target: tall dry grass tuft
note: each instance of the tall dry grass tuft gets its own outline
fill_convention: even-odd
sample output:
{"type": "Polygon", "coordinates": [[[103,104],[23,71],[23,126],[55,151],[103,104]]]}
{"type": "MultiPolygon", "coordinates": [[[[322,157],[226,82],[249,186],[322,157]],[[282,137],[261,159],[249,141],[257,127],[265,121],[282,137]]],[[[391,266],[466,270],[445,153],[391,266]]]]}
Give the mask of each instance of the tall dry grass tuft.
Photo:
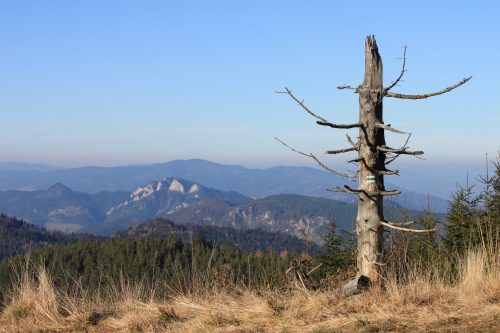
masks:
{"type": "MultiPolygon", "coordinates": [[[[193,292],[184,293],[174,289],[168,298],[156,298],[155,291],[144,284],[130,284],[123,277],[118,284],[108,288],[106,295],[97,290],[90,292],[76,287],[72,293],[63,292],[54,287],[45,269],[41,266],[36,275],[20,274],[0,318],[1,332],[351,332],[423,332],[448,330],[453,331],[495,332],[500,330],[500,265],[499,254],[480,249],[469,251],[467,255],[459,259],[457,277],[452,280],[430,265],[425,269],[420,266],[408,271],[409,276],[403,283],[389,274],[383,286],[373,288],[366,293],[348,298],[341,298],[338,290],[307,291],[302,288],[279,290],[270,289],[257,291],[235,285],[227,287],[222,284],[213,283],[205,291],[200,287],[193,292]]],[[[203,281],[197,286],[206,285],[207,281],[203,281]]]]}
{"type": "Polygon", "coordinates": [[[61,302],[61,298],[57,293],[45,269],[42,267],[35,276],[31,276],[27,270],[18,275],[17,280],[12,289],[8,305],[4,310],[2,314],[2,321],[13,326],[24,326],[26,330],[35,330],[41,327],[46,327],[50,330],[54,325],[58,328],[61,320],[60,314],[72,307],[72,304],[65,302],[61,302]]]}
{"type": "Polygon", "coordinates": [[[474,251],[470,251],[464,260],[460,262],[459,275],[459,282],[456,287],[461,293],[461,297],[468,301],[474,298],[480,301],[500,301],[500,256],[485,250],[485,249],[474,251]]]}

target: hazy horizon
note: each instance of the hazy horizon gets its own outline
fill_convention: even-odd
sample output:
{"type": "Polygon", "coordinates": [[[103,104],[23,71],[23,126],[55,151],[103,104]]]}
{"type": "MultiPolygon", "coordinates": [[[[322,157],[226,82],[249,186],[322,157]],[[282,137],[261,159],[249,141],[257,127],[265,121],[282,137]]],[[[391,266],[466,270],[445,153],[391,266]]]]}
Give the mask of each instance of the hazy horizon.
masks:
{"type": "MultiPolygon", "coordinates": [[[[385,182],[413,191],[423,193],[429,193],[446,199],[455,190],[457,185],[464,186],[467,182],[476,186],[477,191],[481,186],[479,176],[484,176],[486,172],[485,159],[484,155],[476,161],[465,161],[458,163],[452,161],[440,162],[429,162],[425,160],[413,159],[396,162],[394,168],[400,170],[400,176],[388,178],[385,182]]],[[[224,165],[236,165],[251,169],[264,169],[281,166],[308,167],[323,170],[312,161],[304,157],[302,163],[250,164],[237,162],[210,160],[198,158],[186,159],[177,159],[151,162],[137,163],[128,163],[108,165],[89,164],[77,165],[55,165],[48,163],[35,163],[11,161],[4,162],[0,162],[0,167],[10,163],[30,164],[35,166],[46,167],[52,167],[64,169],[69,168],[92,167],[105,167],[107,168],[129,166],[135,166],[166,163],[178,160],[202,160],[224,165]]],[[[334,165],[340,170],[355,169],[347,163],[340,165],[334,165]]],[[[488,156],[489,161],[495,160],[495,156],[488,156]]],[[[490,172],[492,170],[490,162],[490,172]]],[[[337,177],[332,174],[332,178],[337,177]]],[[[13,169],[17,169],[14,165],[13,169]]]]}

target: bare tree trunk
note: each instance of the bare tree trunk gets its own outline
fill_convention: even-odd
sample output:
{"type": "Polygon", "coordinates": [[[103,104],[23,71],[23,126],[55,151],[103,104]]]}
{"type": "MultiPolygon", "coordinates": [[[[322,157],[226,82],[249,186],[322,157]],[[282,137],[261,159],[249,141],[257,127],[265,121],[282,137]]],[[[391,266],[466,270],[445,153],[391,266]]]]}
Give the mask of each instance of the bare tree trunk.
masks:
{"type": "MultiPolygon", "coordinates": [[[[359,128],[359,139],[356,143],[347,135],[347,139],[352,147],[335,150],[327,150],[325,154],[337,154],[358,151],[358,158],[352,161],[359,162],[358,173],[358,189],[353,189],[346,185],[342,188],[330,189],[334,191],[358,195],[358,211],[356,219],[357,247],[357,273],[355,278],[347,283],[343,289],[344,296],[354,294],[368,287],[373,283],[379,281],[379,267],[382,261],[383,241],[384,226],[398,231],[419,232],[433,232],[437,229],[418,230],[402,227],[415,221],[399,223],[385,221],[383,211],[383,197],[387,195],[397,195],[401,192],[397,190],[386,191],[384,184],[384,175],[397,175],[398,171],[387,170],[386,166],[402,155],[422,155],[423,151],[409,151],[407,145],[411,134],[395,129],[383,123],[383,98],[387,97],[416,100],[444,94],[468,82],[471,77],[465,78],[454,85],[436,92],[412,95],[394,93],[390,90],[399,84],[405,72],[406,56],[406,46],[404,50],[402,70],[398,77],[387,87],[383,88],[383,69],[382,62],[374,36],[368,36],[365,40],[365,69],[364,82],[357,87],[346,85],[338,86],[337,89],[350,89],[359,94],[359,122],[351,124],[339,124],[331,122],[313,112],[287,88],[280,93],[288,94],[306,112],[317,119],[316,124],[336,129],[359,128]],[[384,130],[400,134],[409,134],[404,147],[392,148],[386,146],[384,130]]],[[[312,158],[315,162],[326,170],[338,176],[348,179],[356,178],[328,167],[314,155],[301,152],[289,146],[284,141],[276,139],[291,150],[303,155],[312,158]]]]}
{"type": "Polygon", "coordinates": [[[363,191],[358,195],[358,211],[356,221],[356,230],[358,242],[357,255],[358,276],[366,276],[373,282],[378,280],[377,264],[382,254],[383,242],[383,226],[379,223],[384,220],[383,211],[383,196],[375,194],[384,190],[384,181],[383,176],[377,172],[385,169],[385,154],[377,150],[377,146],[385,146],[384,130],[376,127],[376,123],[383,123],[382,118],[383,105],[382,107],[383,91],[382,62],[374,36],[365,39],[365,70],[364,81],[359,90],[359,103],[360,107],[359,122],[364,125],[359,130],[360,143],[358,155],[360,160],[359,165],[359,189],[363,191]]]}

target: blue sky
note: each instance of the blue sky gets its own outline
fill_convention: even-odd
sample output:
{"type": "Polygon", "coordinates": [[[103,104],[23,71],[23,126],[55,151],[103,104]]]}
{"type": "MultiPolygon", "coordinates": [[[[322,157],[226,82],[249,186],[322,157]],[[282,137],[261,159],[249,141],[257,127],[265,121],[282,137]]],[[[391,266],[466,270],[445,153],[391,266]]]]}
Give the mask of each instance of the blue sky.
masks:
{"type": "MultiPolygon", "coordinates": [[[[3,127],[0,136],[0,161],[42,162],[66,166],[87,165],[110,165],[157,162],[181,158],[203,158],[219,162],[261,167],[281,164],[312,165],[273,140],[275,135],[303,151],[320,153],[326,150],[346,147],[345,131],[320,128],[287,97],[273,93],[287,85],[316,112],[335,122],[354,122],[358,115],[357,94],[334,89],[339,84],[358,84],[362,81],[364,36],[375,33],[384,63],[384,81],[388,83],[399,74],[402,45],[408,45],[407,72],[398,93],[421,93],[439,90],[470,75],[474,76],[471,82],[448,94],[421,101],[385,99],[385,121],[400,129],[413,132],[411,148],[426,151],[425,162],[409,158],[401,163],[402,167],[432,171],[435,166],[459,170],[483,165],[484,152],[494,156],[500,148],[498,89],[500,42],[499,5],[494,1],[420,1],[416,2],[384,1],[375,6],[371,1],[335,2],[331,1],[28,1],[0,1],[0,106],[3,127]]],[[[404,138],[388,133],[388,143],[396,147],[404,142],[404,138]]],[[[335,165],[347,158],[327,159],[335,165]]]]}

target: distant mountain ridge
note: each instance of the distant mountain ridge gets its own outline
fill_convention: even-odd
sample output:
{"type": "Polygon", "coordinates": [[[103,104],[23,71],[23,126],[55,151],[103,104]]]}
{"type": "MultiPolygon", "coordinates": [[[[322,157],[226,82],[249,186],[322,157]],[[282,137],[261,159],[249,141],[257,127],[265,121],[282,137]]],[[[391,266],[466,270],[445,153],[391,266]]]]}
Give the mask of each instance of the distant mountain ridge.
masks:
{"type": "MultiPolygon", "coordinates": [[[[325,171],[308,167],[279,166],[265,169],[251,169],[236,165],[225,165],[198,159],[190,160],[176,160],[164,163],[155,164],[112,167],[87,167],[45,170],[24,168],[17,170],[5,170],[0,166],[0,189],[7,190],[34,190],[47,188],[53,184],[60,182],[77,191],[92,193],[103,191],[132,191],[138,187],[149,182],[153,179],[162,179],[166,177],[176,177],[189,180],[213,188],[225,191],[235,191],[247,196],[256,198],[279,194],[295,194],[328,198],[350,202],[355,202],[355,198],[351,195],[329,192],[325,189],[344,185],[344,181],[325,171]]],[[[403,195],[392,198],[395,202],[408,208],[417,209],[430,208],[437,212],[445,212],[448,206],[448,201],[435,196],[413,192],[403,189],[403,195]]]]}
{"type": "Polygon", "coordinates": [[[17,171],[21,170],[36,171],[48,171],[52,170],[61,169],[60,167],[53,166],[53,165],[37,163],[30,163],[10,162],[2,162],[4,163],[0,163],[0,170],[5,171],[17,171]]]}
{"type": "MultiPolygon", "coordinates": [[[[180,178],[164,178],[159,181],[153,181],[139,187],[132,192],[101,192],[94,194],[76,192],[64,185],[59,183],[53,185],[46,190],[30,191],[0,191],[0,211],[21,218],[50,230],[59,230],[67,232],[83,232],[102,235],[109,235],[156,218],[163,218],[171,220],[180,225],[188,225],[211,226],[221,228],[231,228],[242,231],[257,229],[273,233],[283,233],[320,244],[329,224],[334,220],[342,232],[351,232],[356,213],[356,203],[345,202],[318,197],[310,197],[293,194],[284,194],[252,199],[233,191],[224,191],[206,187],[200,184],[180,178]]],[[[386,217],[391,218],[400,208],[387,204],[386,209],[386,217]]],[[[410,210],[408,214],[413,217],[421,216],[423,212],[410,210]]]]}
{"type": "Polygon", "coordinates": [[[144,186],[138,187],[133,193],[121,192],[101,192],[93,194],[72,191],[69,187],[57,182],[46,190],[28,191],[0,191],[0,211],[12,215],[22,218],[30,222],[44,227],[50,230],[59,230],[67,232],[83,231],[88,232],[108,233],[124,229],[131,225],[143,222],[156,217],[165,215],[188,206],[205,198],[215,198],[231,203],[239,203],[250,199],[236,192],[219,190],[205,187],[199,184],[179,178],[165,178],[160,181],[154,181],[144,186]]]}
{"type": "Polygon", "coordinates": [[[256,199],[252,199],[236,192],[213,189],[181,178],[165,178],[160,181],[154,181],[139,187],[131,193],[121,192],[101,192],[94,194],[75,192],[63,184],[58,183],[43,191],[0,191],[0,211],[14,215],[51,230],[61,230],[67,232],[85,232],[104,235],[109,235],[155,218],[166,218],[180,225],[203,225],[224,228],[229,227],[238,230],[248,230],[259,229],[267,232],[284,233],[303,239],[308,239],[316,243],[321,243],[321,235],[326,232],[328,224],[335,219],[340,228],[347,231],[352,229],[356,205],[324,198],[317,198],[295,195],[279,195],[256,199]]]}
{"type": "Polygon", "coordinates": [[[91,231],[103,233],[109,233],[122,229],[126,226],[139,223],[157,217],[164,217],[188,207],[204,199],[210,198],[220,200],[229,204],[237,204],[251,199],[239,193],[232,191],[222,191],[204,186],[181,178],[164,178],[160,181],[153,181],[146,185],[138,187],[126,200],[108,209],[103,223],[90,229],[91,231]]]}
{"type": "Polygon", "coordinates": [[[66,232],[72,232],[79,231],[84,228],[102,222],[106,215],[106,210],[109,205],[115,205],[122,201],[127,197],[128,193],[124,192],[102,192],[91,195],[87,193],[75,192],[63,184],[58,183],[53,185],[46,190],[28,191],[0,191],[0,211],[7,214],[19,217],[29,222],[46,228],[50,230],[60,230],[66,232]]]}
{"type": "MultiPolygon", "coordinates": [[[[228,192],[207,188],[199,184],[179,178],[169,178],[165,177],[160,181],[153,181],[145,186],[139,187],[131,194],[129,199],[115,207],[113,207],[105,214],[110,215],[116,211],[126,206],[133,205],[139,201],[151,198],[157,199],[156,202],[166,198],[157,198],[158,195],[168,193],[176,193],[189,199],[198,199],[201,197],[209,197],[218,198],[233,203],[237,203],[249,200],[249,198],[233,191],[228,191],[228,192]]],[[[162,201],[157,203],[161,205],[162,201]]]]}
{"type": "Polygon", "coordinates": [[[309,197],[297,195],[276,195],[245,202],[237,205],[232,205],[222,201],[214,199],[203,200],[191,206],[168,215],[167,218],[179,224],[211,225],[229,227],[241,230],[245,230],[258,228],[270,232],[277,232],[286,233],[302,239],[307,239],[316,243],[322,243],[322,237],[327,231],[328,225],[334,220],[338,225],[339,229],[346,231],[352,231],[356,212],[356,208],[353,204],[322,198],[309,197]]]}

